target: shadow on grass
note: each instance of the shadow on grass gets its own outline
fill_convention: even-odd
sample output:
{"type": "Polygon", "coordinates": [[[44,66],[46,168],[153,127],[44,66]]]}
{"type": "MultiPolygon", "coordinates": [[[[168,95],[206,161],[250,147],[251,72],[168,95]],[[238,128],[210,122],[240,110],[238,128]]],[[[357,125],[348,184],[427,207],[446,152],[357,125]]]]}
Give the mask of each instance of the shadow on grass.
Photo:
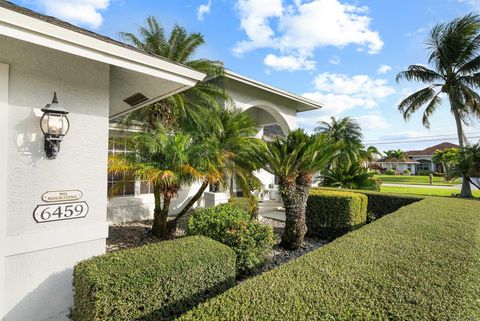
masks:
{"type": "MultiPolygon", "coordinates": [[[[169,321],[174,320],[183,314],[200,304],[211,298],[224,292],[236,284],[234,278],[231,278],[211,288],[205,290],[183,299],[167,302],[163,307],[147,313],[141,317],[135,319],[135,321],[169,321]]],[[[142,307],[139,308],[141,311],[142,307]]]]}

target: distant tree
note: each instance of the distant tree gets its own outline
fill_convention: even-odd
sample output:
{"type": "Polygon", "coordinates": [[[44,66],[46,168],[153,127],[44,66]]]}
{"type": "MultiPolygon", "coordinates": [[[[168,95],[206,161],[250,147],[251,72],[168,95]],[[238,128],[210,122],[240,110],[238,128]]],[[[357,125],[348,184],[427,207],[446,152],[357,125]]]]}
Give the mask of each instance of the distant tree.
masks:
{"type": "MultiPolygon", "coordinates": [[[[154,16],[149,16],[146,20],[144,26],[139,26],[137,34],[124,32],[119,35],[124,42],[149,53],[163,57],[190,67],[196,70],[207,74],[207,79],[224,76],[223,62],[204,59],[196,59],[195,56],[201,46],[205,44],[204,36],[199,33],[189,33],[185,28],[175,24],[168,36],[164,29],[154,16]]],[[[219,109],[223,108],[222,102],[228,98],[223,88],[213,82],[201,81],[191,89],[174,95],[134,112],[128,117],[127,121],[136,120],[140,121],[150,129],[154,130],[156,125],[159,121],[167,128],[175,125],[178,119],[187,119],[192,122],[204,123],[209,120],[204,117],[205,109],[219,109]]]]}
{"type": "Polygon", "coordinates": [[[470,145],[459,151],[458,158],[458,166],[460,174],[464,177],[468,177],[468,182],[474,184],[479,190],[480,188],[480,142],[474,145],[470,145]]]}
{"type": "Polygon", "coordinates": [[[446,181],[454,181],[457,177],[457,172],[456,168],[458,165],[458,156],[459,148],[448,148],[443,150],[436,150],[433,155],[431,160],[436,163],[441,164],[444,172],[444,177],[446,181]]]}
{"type": "Polygon", "coordinates": [[[380,156],[382,154],[381,153],[377,148],[373,146],[368,146],[370,147],[359,149],[359,160],[364,163],[362,164],[366,167],[368,167],[369,163],[373,162],[374,161],[376,156],[380,156]]]}
{"type": "MultiPolygon", "coordinates": [[[[456,19],[448,23],[442,23],[435,26],[431,31],[427,42],[430,53],[428,62],[433,68],[431,69],[422,65],[410,65],[406,71],[401,72],[396,76],[397,82],[403,79],[410,81],[416,81],[428,84],[428,86],[408,96],[397,107],[407,121],[413,114],[424,107],[422,121],[424,126],[428,128],[430,125],[429,118],[442,104],[442,96],[447,96],[451,112],[455,119],[460,149],[466,147],[466,140],[463,128],[471,119],[480,117],[480,96],[476,91],[480,84],[480,16],[471,14],[456,19]]],[[[468,176],[464,177],[460,197],[472,197],[468,176]]]]}
{"type": "Polygon", "coordinates": [[[340,163],[346,163],[350,164],[359,161],[360,156],[360,151],[363,147],[362,142],[363,136],[361,128],[357,121],[355,119],[348,117],[337,119],[335,117],[331,117],[330,122],[320,121],[319,126],[315,128],[315,132],[318,133],[324,134],[335,141],[344,143],[340,151],[340,152],[336,158],[332,160],[334,165],[340,163]]]}

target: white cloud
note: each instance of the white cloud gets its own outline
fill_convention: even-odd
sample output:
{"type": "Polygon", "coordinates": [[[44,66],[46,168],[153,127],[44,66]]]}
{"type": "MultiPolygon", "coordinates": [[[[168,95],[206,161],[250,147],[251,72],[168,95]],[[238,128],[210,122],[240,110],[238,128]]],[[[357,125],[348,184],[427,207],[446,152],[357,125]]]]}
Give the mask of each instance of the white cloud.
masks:
{"type": "Polygon", "coordinates": [[[386,129],[391,127],[391,124],[385,119],[382,116],[378,115],[361,115],[363,116],[358,116],[352,117],[358,121],[362,129],[386,129]]]}
{"type": "Polygon", "coordinates": [[[197,12],[197,20],[202,21],[204,20],[204,16],[209,13],[210,13],[211,7],[211,0],[207,0],[209,1],[205,4],[202,4],[198,7],[197,12]]]}
{"type": "Polygon", "coordinates": [[[315,62],[306,58],[308,57],[302,56],[295,56],[291,55],[283,56],[277,56],[273,54],[270,54],[265,57],[264,61],[265,65],[272,68],[276,70],[285,70],[289,71],[302,70],[312,70],[315,66],[315,62]]]}
{"type": "Polygon", "coordinates": [[[107,9],[111,1],[112,0],[65,0],[61,1],[55,0],[37,0],[38,4],[42,7],[46,14],[68,21],[75,24],[87,25],[93,28],[99,28],[103,22],[101,11],[107,9]]]}
{"type": "Polygon", "coordinates": [[[330,73],[326,72],[317,75],[314,80],[314,83],[316,91],[304,93],[304,97],[323,103],[325,107],[321,109],[328,115],[338,115],[352,109],[359,107],[367,109],[376,108],[381,100],[395,93],[394,88],[388,85],[387,80],[381,79],[373,79],[366,75],[358,75],[350,76],[343,74],[330,73]]]}
{"type": "Polygon", "coordinates": [[[342,48],[351,44],[357,44],[363,51],[364,47],[370,55],[377,53],[383,48],[383,43],[378,32],[370,29],[371,19],[368,15],[368,8],[353,5],[343,4],[338,0],[313,0],[309,1],[295,0],[294,4],[284,6],[281,0],[238,0],[236,7],[240,15],[241,27],[246,33],[248,40],[244,40],[237,43],[233,51],[237,56],[259,48],[272,48],[281,52],[282,56],[291,55],[298,57],[312,57],[315,49],[320,47],[331,46],[342,48]]]}
{"type": "Polygon", "coordinates": [[[340,63],[340,57],[336,56],[332,56],[330,60],[328,61],[332,64],[337,65],[340,63]]]}
{"type": "Polygon", "coordinates": [[[391,71],[392,69],[389,65],[384,64],[380,65],[380,66],[378,70],[378,74],[385,74],[391,71]]]}

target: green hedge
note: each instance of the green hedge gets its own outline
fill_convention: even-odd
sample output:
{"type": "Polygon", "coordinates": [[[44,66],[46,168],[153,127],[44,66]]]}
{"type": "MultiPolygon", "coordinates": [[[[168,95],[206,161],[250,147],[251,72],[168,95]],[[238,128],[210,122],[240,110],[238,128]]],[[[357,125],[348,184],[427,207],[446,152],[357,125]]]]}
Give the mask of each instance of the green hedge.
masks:
{"type": "Polygon", "coordinates": [[[362,226],[366,223],[367,211],[367,196],[357,193],[332,191],[328,190],[311,190],[307,203],[306,216],[307,236],[314,237],[319,237],[325,239],[333,239],[346,233],[362,226]]]}
{"type": "Polygon", "coordinates": [[[253,219],[257,219],[259,210],[258,199],[254,196],[250,197],[234,197],[230,198],[228,202],[233,205],[234,205],[243,210],[248,212],[253,219]]]}
{"type": "Polygon", "coordinates": [[[251,273],[267,261],[275,240],[272,227],[262,224],[257,221],[250,218],[250,214],[234,205],[228,204],[223,204],[211,208],[203,209],[197,209],[189,218],[186,231],[188,235],[203,235],[218,241],[228,246],[235,251],[237,258],[236,262],[238,274],[243,275],[251,273]]]}
{"type": "Polygon", "coordinates": [[[81,262],[75,266],[73,275],[74,305],[71,316],[71,320],[80,321],[170,320],[210,297],[224,291],[235,283],[235,254],[231,249],[213,240],[200,236],[196,236],[153,244],[107,254],[81,262]]]}
{"type": "Polygon", "coordinates": [[[275,269],[247,281],[210,300],[182,316],[179,320],[260,320],[264,321],[291,320],[307,321],[318,320],[353,321],[398,320],[480,320],[480,306],[478,302],[480,295],[480,227],[479,202],[456,199],[429,198],[402,208],[398,211],[360,229],[343,236],[323,247],[275,269]]]}
{"type": "Polygon", "coordinates": [[[343,190],[328,188],[315,188],[315,190],[324,190],[344,192],[351,192],[360,193],[366,195],[368,199],[367,212],[367,221],[368,223],[379,218],[396,211],[402,207],[419,201],[425,198],[423,197],[413,196],[402,194],[392,194],[380,192],[361,190],[343,190]]]}

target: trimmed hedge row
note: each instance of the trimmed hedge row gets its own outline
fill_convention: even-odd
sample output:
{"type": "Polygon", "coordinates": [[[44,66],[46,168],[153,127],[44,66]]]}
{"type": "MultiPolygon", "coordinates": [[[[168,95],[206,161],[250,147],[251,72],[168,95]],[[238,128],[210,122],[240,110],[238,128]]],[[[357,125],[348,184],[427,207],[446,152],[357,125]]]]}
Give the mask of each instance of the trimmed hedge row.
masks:
{"type": "Polygon", "coordinates": [[[324,239],[333,239],[346,233],[362,226],[366,223],[367,211],[367,196],[358,193],[323,190],[311,190],[307,203],[306,216],[307,236],[314,237],[320,237],[324,239]]]}
{"type": "Polygon", "coordinates": [[[187,235],[202,235],[211,238],[228,246],[236,253],[236,260],[237,270],[239,275],[245,275],[254,271],[268,260],[270,253],[275,241],[274,235],[272,227],[262,224],[256,220],[252,220],[248,212],[230,204],[223,204],[211,208],[201,209],[197,209],[189,218],[186,229],[187,235]]]}
{"type": "Polygon", "coordinates": [[[323,187],[321,188],[315,188],[311,190],[323,190],[343,192],[349,192],[360,193],[366,195],[368,199],[367,214],[367,223],[368,223],[396,211],[402,207],[406,206],[424,199],[424,197],[413,196],[401,194],[392,194],[372,191],[360,190],[343,190],[323,187]]]}
{"type": "Polygon", "coordinates": [[[480,320],[480,306],[477,301],[480,296],[480,227],[479,202],[456,199],[428,198],[402,208],[398,211],[360,229],[343,236],[323,247],[275,269],[251,279],[210,300],[182,316],[177,320],[263,320],[334,320],[338,321],[405,320],[480,320]]]}
{"type": "Polygon", "coordinates": [[[107,254],[81,262],[75,266],[73,276],[74,298],[74,307],[70,316],[72,320],[77,321],[170,320],[209,298],[233,286],[235,282],[235,253],[226,246],[202,236],[195,236],[138,247],[107,254]]]}

